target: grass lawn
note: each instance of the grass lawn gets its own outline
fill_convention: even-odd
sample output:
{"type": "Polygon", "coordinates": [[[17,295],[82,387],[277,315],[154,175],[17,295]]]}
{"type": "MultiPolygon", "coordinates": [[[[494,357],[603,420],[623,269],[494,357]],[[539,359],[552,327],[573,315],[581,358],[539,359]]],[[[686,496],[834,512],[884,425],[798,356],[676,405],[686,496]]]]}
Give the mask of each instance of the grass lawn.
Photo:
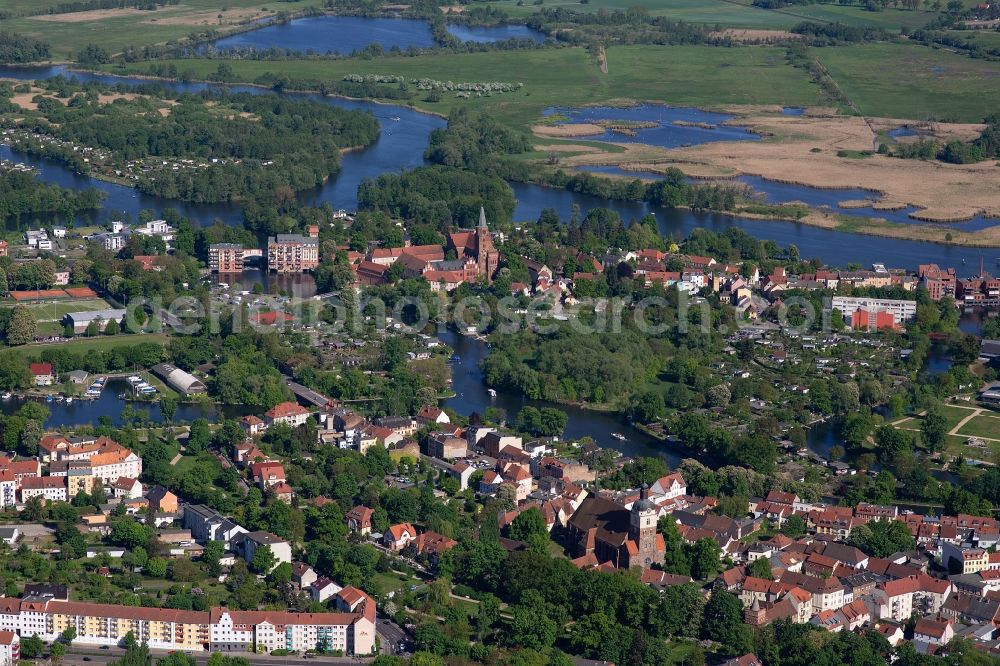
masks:
{"type": "MultiPolygon", "coordinates": [[[[947,430],[950,431],[963,419],[971,415],[974,410],[948,405],[941,405],[940,410],[947,420],[947,430]]],[[[889,423],[905,430],[912,430],[919,431],[923,420],[923,416],[913,416],[908,418],[897,419],[889,423]]]]}
{"type": "Polygon", "coordinates": [[[43,349],[55,346],[75,352],[81,352],[112,349],[122,346],[129,346],[145,342],[153,342],[161,344],[166,344],[168,336],[162,333],[150,333],[152,334],[125,335],[91,338],[80,338],[65,342],[33,344],[12,348],[13,352],[32,358],[38,358],[43,349]]]}
{"type": "Polygon", "coordinates": [[[1000,415],[983,413],[975,417],[963,425],[958,432],[962,437],[981,437],[996,440],[1000,440],[1000,415]]]}
{"type": "MultiPolygon", "coordinates": [[[[180,4],[163,6],[154,11],[145,11],[132,8],[43,16],[26,16],[4,21],[4,29],[49,42],[53,58],[66,59],[93,42],[113,52],[119,51],[129,46],[142,46],[163,43],[213,28],[224,28],[281,11],[296,11],[312,6],[323,6],[322,0],[302,0],[293,3],[271,2],[264,0],[184,0],[180,4]],[[221,12],[223,16],[221,23],[218,17],[221,12]]],[[[19,7],[35,4],[34,0],[4,0],[3,7],[13,1],[19,7]]],[[[41,0],[47,4],[56,4],[55,0],[41,0]]]]}
{"type": "Polygon", "coordinates": [[[377,572],[374,577],[374,583],[379,594],[382,595],[400,590],[407,586],[413,579],[401,580],[398,575],[390,572],[388,573],[377,572]]]}
{"type": "Polygon", "coordinates": [[[185,473],[191,470],[199,461],[199,456],[191,456],[185,455],[180,458],[174,467],[178,473],[185,473]]]}
{"type": "MultiPolygon", "coordinates": [[[[298,61],[277,62],[229,61],[234,73],[244,81],[253,82],[263,74],[281,72],[296,80],[312,82],[339,81],[347,74],[387,74],[461,82],[503,81],[524,83],[522,90],[490,97],[460,99],[446,95],[440,103],[425,102],[421,94],[413,103],[419,108],[444,114],[461,105],[488,108],[497,116],[513,125],[527,125],[537,121],[541,111],[550,106],[575,106],[625,98],[660,101],[676,105],[703,106],[730,104],[761,104],[810,105],[820,103],[818,91],[805,72],[786,64],[784,48],[721,48],[701,46],[640,46],[611,47],[607,52],[609,74],[602,74],[595,60],[582,48],[485,52],[472,54],[439,54],[417,57],[385,57],[368,60],[298,61]]],[[[198,79],[216,71],[219,62],[206,60],[173,60],[179,71],[189,73],[198,79]]],[[[149,73],[148,63],[105,68],[114,73],[149,73]]]]}
{"type": "Polygon", "coordinates": [[[941,50],[906,44],[865,44],[848,47],[813,49],[813,53],[828,70],[845,94],[854,101],[865,115],[917,119],[931,118],[969,122],[980,122],[1000,105],[1000,65],[941,50]]]}

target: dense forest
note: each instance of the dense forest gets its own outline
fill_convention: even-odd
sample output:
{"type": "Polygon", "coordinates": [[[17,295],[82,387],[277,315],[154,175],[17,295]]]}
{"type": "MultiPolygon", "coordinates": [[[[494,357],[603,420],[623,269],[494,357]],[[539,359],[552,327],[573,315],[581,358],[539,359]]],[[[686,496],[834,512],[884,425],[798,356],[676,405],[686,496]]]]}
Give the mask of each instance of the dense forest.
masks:
{"type": "Polygon", "coordinates": [[[443,166],[421,167],[402,174],[383,174],[377,178],[364,180],[358,188],[359,209],[383,211],[419,223],[430,224],[443,231],[452,226],[473,226],[478,219],[480,206],[485,208],[488,220],[507,221],[511,219],[516,204],[512,189],[499,177],[443,166]]]}
{"type": "Polygon", "coordinates": [[[77,211],[94,210],[100,207],[101,193],[93,188],[82,190],[65,189],[58,186],[44,183],[32,172],[8,169],[0,164],[0,221],[5,221],[27,215],[44,214],[58,214],[65,219],[71,219],[77,211]]]}
{"type": "Polygon", "coordinates": [[[48,43],[19,35],[5,31],[0,31],[0,64],[39,62],[47,59],[51,56],[48,43]]]}
{"type": "MultiPolygon", "coordinates": [[[[338,170],[341,149],[368,144],[376,139],[380,128],[371,114],[341,109],[321,103],[292,100],[277,95],[225,94],[204,94],[175,98],[142,96],[101,104],[94,89],[87,89],[84,95],[76,95],[67,106],[52,98],[40,98],[39,111],[49,123],[37,123],[44,133],[61,141],[111,151],[115,169],[129,168],[138,175],[137,186],[143,192],[176,199],[199,202],[229,201],[284,188],[298,191],[318,185],[338,170]],[[198,161],[179,168],[156,168],[156,161],[165,158],[198,161]],[[131,162],[154,158],[151,164],[137,166],[131,162]]],[[[73,168],[80,168],[77,150],[48,141],[44,135],[18,144],[21,149],[62,159],[73,168]]]]}
{"type": "Polygon", "coordinates": [[[710,27],[650,15],[643,7],[637,6],[624,10],[603,11],[596,12],[576,11],[562,7],[552,8],[543,8],[528,19],[527,23],[531,28],[557,36],[559,40],[576,45],[588,45],[596,41],[603,44],[698,44],[713,40],[710,27]]]}

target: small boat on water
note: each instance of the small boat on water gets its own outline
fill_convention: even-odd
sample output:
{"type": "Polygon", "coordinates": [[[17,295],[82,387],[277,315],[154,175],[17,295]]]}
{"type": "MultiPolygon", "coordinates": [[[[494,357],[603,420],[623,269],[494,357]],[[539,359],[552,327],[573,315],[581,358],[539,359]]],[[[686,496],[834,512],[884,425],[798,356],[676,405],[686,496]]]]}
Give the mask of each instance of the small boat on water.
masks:
{"type": "Polygon", "coordinates": [[[50,396],[46,396],[46,402],[53,402],[54,400],[53,396],[49,395],[50,396]]]}
{"type": "Polygon", "coordinates": [[[10,392],[8,391],[1,394],[0,395],[0,399],[4,400],[5,401],[10,400],[13,396],[14,395],[10,392]]]}
{"type": "Polygon", "coordinates": [[[454,362],[461,362],[461,358],[458,354],[454,354],[449,357],[449,361],[454,362]]]}
{"type": "Polygon", "coordinates": [[[496,398],[497,394],[496,390],[491,388],[487,390],[491,398],[496,398]]]}
{"type": "Polygon", "coordinates": [[[627,441],[627,440],[626,436],[620,433],[611,433],[611,436],[621,441],[627,441]]]}
{"type": "Polygon", "coordinates": [[[67,405],[72,404],[75,398],[67,396],[65,401],[67,405]]]}

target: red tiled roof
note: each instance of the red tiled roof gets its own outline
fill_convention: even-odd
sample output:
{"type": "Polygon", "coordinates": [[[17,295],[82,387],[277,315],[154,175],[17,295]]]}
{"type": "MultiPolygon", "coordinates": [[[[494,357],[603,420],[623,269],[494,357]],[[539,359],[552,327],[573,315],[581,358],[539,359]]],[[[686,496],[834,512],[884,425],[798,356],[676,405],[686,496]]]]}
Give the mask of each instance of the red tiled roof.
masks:
{"type": "Polygon", "coordinates": [[[309,414],[308,410],[294,402],[284,402],[277,405],[265,413],[265,416],[272,418],[277,418],[307,414],[309,414]]]}
{"type": "Polygon", "coordinates": [[[53,370],[53,365],[50,363],[30,363],[30,371],[33,376],[42,376],[51,375],[53,370]]]}
{"type": "Polygon", "coordinates": [[[882,584],[882,588],[889,598],[906,594],[912,594],[920,589],[920,583],[917,576],[910,576],[910,577],[889,581],[882,584]]]}

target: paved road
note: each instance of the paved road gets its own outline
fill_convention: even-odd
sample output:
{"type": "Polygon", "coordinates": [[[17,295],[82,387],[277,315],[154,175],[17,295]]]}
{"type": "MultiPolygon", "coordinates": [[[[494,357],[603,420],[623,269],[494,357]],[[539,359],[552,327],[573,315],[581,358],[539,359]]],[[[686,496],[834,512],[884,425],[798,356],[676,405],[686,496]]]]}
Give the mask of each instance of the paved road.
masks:
{"type": "Polygon", "coordinates": [[[412,648],[409,638],[404,629],[394,622],[385,618],[377,618],[377,633],[382,639],[382,650],[388,654],[405,654],[412,648]],[[403,650],[398,649],[401,642],[403,645],[403,650]]]}

